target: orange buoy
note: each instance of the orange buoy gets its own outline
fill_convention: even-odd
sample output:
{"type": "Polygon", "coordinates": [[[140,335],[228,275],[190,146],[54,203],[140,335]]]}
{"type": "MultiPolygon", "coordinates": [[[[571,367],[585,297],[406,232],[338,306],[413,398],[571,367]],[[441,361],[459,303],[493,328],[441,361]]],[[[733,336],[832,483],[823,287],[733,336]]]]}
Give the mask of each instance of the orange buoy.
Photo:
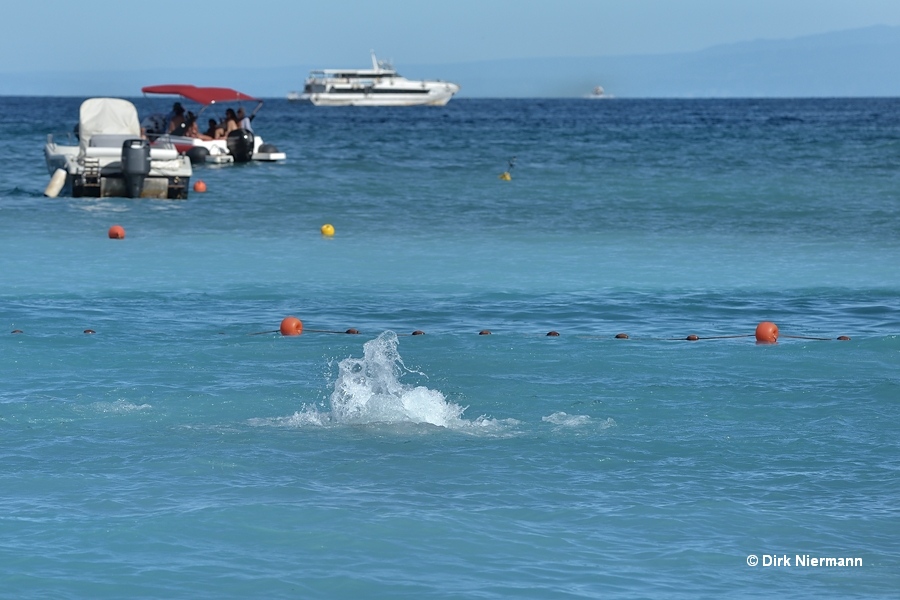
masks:
{"type": "Polygon", "coordinates": [[[193,188],[193,192],[203,193],[207,191],[207,187],[204,181],[198,180],[194,183],[193,188]]]}
{"type": "Polygon", "coordinates": [[[108,237],[111,239],[125,239],[125,231],[123,227],[119,225],[113,225],[108,231],[108,237]]]}
{"type": "Polygon", "coordinates": [[[280,326],[280,331],[283,336],[293,336],[302,334],[303,324],[299,319],[293,316],[288,316],[283,319],[280,326]]]}
{"type": "Polygon", "coordinates": [[[684,338],[688,341],[695,341],[699,340],[699,337],[695,334],[691,334],[684,338]]]}
{"type": "Polygon", "coordinates": [[[628,334],[624,333],[618,333],[620,334],[616,334],[615,338],[618,339],[629,339],[629,338],[628,334]]]}
{"type": "Polygon", "coordinates": [[[545,335],[548,336],[555,337],[561,335],[556,331],[550,331],[545,335]]]}
{"type": "Polygon", "coordinates": [[[415,336],[418,335],[424,335],[425,332],[421,330],[414,330],[411,335],[415,336]]]}
{"type": "Polygon", "coordinates": [[[776,323],[765,321],[758,324],[755,333],[756,340],[758,344],[773,344],[777,342],[779,331],[776,323]]]}
{"type": "Polygon", "coordinates": [[[479,335],[491,335],[491,331],[484,329],[486,330],[481,330],[479,333],[479,335]]]}
{"type": "Polygon", "coordinates": [[[354,328],[348,328],[345,333],[348,334],[358,334],[360,333],[358,329],[354,328]]]}
{"type": "Polygon", "coordinates": [[[850,336],[842,335],[836,338],[836,339],[840,341],[847,341],[851,340],[850,336]]]}

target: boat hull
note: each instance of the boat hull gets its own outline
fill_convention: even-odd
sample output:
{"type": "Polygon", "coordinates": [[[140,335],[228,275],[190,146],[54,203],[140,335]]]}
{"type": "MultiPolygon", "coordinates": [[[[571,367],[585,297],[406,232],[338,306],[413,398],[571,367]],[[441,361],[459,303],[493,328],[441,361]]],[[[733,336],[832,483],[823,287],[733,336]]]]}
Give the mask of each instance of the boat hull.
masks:
{"type": "Polygon", "coordinates": [[[355,92],[324,92],[320,93],[304,93],[299,99],[317,106],[445,106],[453,96],[454,92],[420,94],[355,92]]]}
{"type": "MultiPolygon", "coordinates": [[[[226,139],[203,140],[184,136],[173,136],[169,134],[164,134],[156,137],[154,144],[172,145],[179,153],[191,157],[193,163],[225,164],[244,161],[236,160],[229,147],[226,139]],[[197,149],[204,149],[206,152],[198,155],[193,153],[197,149]]],[[[260,137],[253,135],[254,144],[252,152],[248,158],[253,161],[266,162],[286,161],[286,154],[279,151],[270,144],[266,144],[260,137]]]]}
{"type": "Polygon", "coordinates": [[[461,89],[458,84],[442,80],[416,80],[408,79],[399,74],[383,61],[379,62],[372,52],[372,69],[329,69],[312,71],[305,82],[303,93],[298,96],[292,92],[290,98],[320,106],[443,106],[461,89]]]}
{"type": "Polygon", "coordinates": [[[67,196],[76,198],[131,197],[165,199],[187,199],[192,171],[189,159],[176,155],[174,150],[155,150],[154,154],[163,156],[151,161],[150,172],[142,178],[137,194],[131,193],[121,166],[121,159],[114,156],[94,158],[85,156],[77,146],[60,146],[50,141],[44,148],[47,169],[51,176],[56,177],[58,171],[64,172],[64,182],[51,196],[67,196]]]}
{"type": "MultiPolygon", "coordinates": [[[[94,179],[80,175],[75,175],[70,177],[67,184],[73,198],[129,197],[124,176],[105,176],[94,179]]],[[[189,187],[190,178],[175,176],[171,177],[145,177],[140,188],[139,198],[167,199],[187,199],[189,187]]]]}

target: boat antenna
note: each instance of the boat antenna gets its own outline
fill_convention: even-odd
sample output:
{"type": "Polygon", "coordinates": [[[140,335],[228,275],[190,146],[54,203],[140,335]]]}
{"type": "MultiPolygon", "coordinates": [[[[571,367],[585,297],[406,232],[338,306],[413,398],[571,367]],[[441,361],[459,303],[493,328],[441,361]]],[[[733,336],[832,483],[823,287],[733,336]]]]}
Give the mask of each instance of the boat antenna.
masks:
{"type": "Polygon", "coordinates": [[[511,173],[510,173],[514,166],[516,159],[514,155],[508,162],[508,170],[504,172],[499,175],[499,179],[506,181],[511,181],[511,173]]]}

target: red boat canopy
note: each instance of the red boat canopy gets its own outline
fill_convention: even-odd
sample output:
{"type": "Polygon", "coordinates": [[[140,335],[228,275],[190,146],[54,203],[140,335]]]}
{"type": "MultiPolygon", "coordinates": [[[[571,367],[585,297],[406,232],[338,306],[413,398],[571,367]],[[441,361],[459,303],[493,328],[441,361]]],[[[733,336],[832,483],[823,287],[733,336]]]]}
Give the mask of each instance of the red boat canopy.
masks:
{"type": "Polygon", "coordinates": [[[219,102],[250,101],[261,102],[260,100],[233,89],[220,87],[199,87],[192,85],[172,84],[142,87],[142,92],[146,94],[155,94],[178,95],[203,105],[209,105],[219,102]]]}

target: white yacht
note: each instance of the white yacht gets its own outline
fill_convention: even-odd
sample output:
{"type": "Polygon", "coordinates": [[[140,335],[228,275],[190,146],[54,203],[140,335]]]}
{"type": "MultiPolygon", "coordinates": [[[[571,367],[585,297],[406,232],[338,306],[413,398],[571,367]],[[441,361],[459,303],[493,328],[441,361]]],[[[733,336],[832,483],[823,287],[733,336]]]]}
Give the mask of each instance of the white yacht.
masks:
{"type": "Polygon", "coordinates": [[[610,94],[607,94],[602,86],[597,85],[593,88],[592,92],[585,97],[589,99],[609,99],[614,97],[610,94]]]}
{"type": "Polygon", "coordinates": [[[81,103],[78,127],[74,135],[78,138],[66,144],[58,144],[50,134],[44,148],[46,163],[51,180],[45,191],[45,196],[54,197],[61,194],[77,197],[110,197],[186,199],[192,171],[190,159],[180,155],[172,145],[151,146],[148,140],[143,137],[136,110],[132,102],[117,98],[90,98],[81,103]]]}
{"type": "Polygon", "coordinates": [[[398,74],[388,62],[378,60],[372,51],[372,69],[329,69],[312,71],[305,83],[304,91],[298,99],[319,106],[403,106],[422,105],[443,106],[460,90],[460,86],[454,83],[437,80],[410,80],[398,74]]]}

